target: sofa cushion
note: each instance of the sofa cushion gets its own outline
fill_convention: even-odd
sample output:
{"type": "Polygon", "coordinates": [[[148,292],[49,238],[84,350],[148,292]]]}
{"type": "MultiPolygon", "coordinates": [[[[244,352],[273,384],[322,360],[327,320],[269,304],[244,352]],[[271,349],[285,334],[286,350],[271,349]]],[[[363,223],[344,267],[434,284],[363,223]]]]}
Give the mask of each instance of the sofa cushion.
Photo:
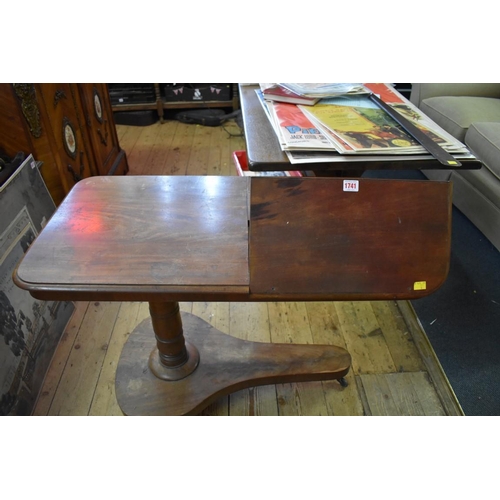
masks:
{"type": "Polygon", "coordinates": [[[476,122],[500,122],[500,99],[481,97],[449,96],[441,96],[424,99],[421,104],[421,110],[428,116],[449,133],[459,140],[463,142],[467,131],[471,123],[476,122]]]}
{"type": "Polygon", "coordinates": [[[474,154],[493,175],[500,181],[500,122],[490,123],[492,122],[478,122],[471,125],[465,136],[465,143],[474,154]]]}
{"type": "MultiPolygon", "coordinates": [[[[500,183],[493,175],[489,169],[483,167],[478,170],[471,170],[453,171],[451,179],[455,182],[458,176],[464,179],[493,204],[500,211],[500,183]]],[[[454,201],[455,199],[455,193],[454,195],[454,201]]],[[[468,216],[471,214],[465,214],[468,216]]]]}

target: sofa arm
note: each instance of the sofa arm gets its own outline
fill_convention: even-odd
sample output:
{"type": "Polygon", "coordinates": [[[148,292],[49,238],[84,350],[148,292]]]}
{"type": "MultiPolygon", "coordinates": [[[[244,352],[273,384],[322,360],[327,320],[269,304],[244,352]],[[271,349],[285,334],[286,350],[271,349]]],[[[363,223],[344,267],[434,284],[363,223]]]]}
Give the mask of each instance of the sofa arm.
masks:
{"type": "Polygon", "coordinates": [[[412,88],[410,98],[411,102],[419,108],[422,100],[432,97],[441,96],[463,96],[486,97],[491,97],[500,98],[500,83],[412,83],[412,88]]]}

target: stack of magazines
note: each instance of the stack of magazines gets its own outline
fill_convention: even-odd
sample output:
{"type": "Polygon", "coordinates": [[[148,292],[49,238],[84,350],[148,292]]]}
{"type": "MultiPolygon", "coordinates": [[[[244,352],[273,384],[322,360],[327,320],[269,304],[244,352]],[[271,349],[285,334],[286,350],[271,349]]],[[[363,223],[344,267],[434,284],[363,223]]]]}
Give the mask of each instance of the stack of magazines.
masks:
{"type": "Polygon", "coordinates": [[[464,145],[427,117],[415,106],[392,88],[391,84],[379,83],[349,84],[260,84],[257,94],[278,138],[281,148],[287,155],[291,163],[346,161],[359,161],[360,156],[373,160],[393,159],[395,154],[406,160],[430,157],[427,151],[390,116],[370,99],[370,93],[374,94],[409,120],[444,149],[458,158],[474,158],[464,145]],[[283,93],[283,99],[278,96],[283,93]]]}

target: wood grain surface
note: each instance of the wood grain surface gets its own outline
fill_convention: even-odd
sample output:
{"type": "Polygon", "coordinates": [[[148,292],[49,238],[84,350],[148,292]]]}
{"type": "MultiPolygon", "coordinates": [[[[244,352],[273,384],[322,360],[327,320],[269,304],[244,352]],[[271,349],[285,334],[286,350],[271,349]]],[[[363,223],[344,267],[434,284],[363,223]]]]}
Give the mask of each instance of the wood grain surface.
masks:
{"type": "Polygon", "coordinates": [[[283,300],[292,296],[305,300],[311,298],[337,300],[357,300],[417,298],[435,291],[444,281],[448,272],[451,237],[451,183],[442,182],[360,179],[358,192],[344,191],[342,178],[279,178],[253,177],[251,187],[250,257],[251,296],[262,294],[283,300]]]}
{"type": "Polygon", "coordinates": [[[17,272],[18,278],[34,287],[41,286],[52,287],[94,286],[95,299],[99,299],[99,291],[108,291],[112,287],[127,287],[158,288],[160,292],[162,286],[200,286],[248,286],[247,179],[227,176],[129,176],[125,177],[96,177],[84,180],[76,185],[30,249],[17,272]]]}

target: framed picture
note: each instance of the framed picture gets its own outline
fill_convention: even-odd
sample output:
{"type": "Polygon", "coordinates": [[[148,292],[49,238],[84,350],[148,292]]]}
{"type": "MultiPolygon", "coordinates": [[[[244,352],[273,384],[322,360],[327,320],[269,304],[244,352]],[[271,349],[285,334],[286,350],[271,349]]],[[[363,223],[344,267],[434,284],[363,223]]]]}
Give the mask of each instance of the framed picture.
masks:
{"type": "Polygon", "coordinates": [[[72,123],[68,118],[64,117],[63,120],[63,130],[62,130],[64,149],[65,147],[66,152],[72,159],[76,159],[77,153],[77,143],[75,130],[72,123]]]}
{"type": "Polygon", "coordinates": [[[0,415],[27,415],[31,414],[51,359],[66,325],[74,310],[74,304],[70,302],[40,301],[34,298],[26,291],[19,288],[13,283],[12,274],[15,268],[31,244],[55,210],[55,205],[44,183],[34,158],[30,155],[0,188],[0,280],[0,415]]]}
{"type": "Polygon", "coordinates": [[[100,123],[103,123],[103,113],[100,95],[96,87],[94,87],[93,90],[93,99],[95,116],[100,123]]]}

